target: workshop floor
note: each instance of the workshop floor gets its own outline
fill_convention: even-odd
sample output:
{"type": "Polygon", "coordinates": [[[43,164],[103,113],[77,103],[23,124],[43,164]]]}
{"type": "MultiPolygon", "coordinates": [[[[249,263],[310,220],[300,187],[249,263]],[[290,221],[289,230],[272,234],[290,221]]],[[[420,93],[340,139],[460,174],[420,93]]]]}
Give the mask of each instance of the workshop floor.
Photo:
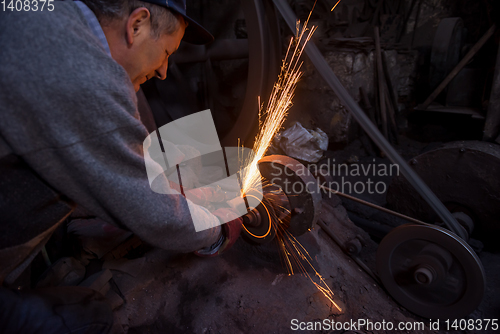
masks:
{"type": "MultiPolygon", "coordinates": [[[[230,252],[218,258],[199,258],[191,254],[176,256],[160,250],[153,250],[123,268],[134,268],[113,271],[113,278],[125,299],[125,304],[115,310],[115,332],[120,333],[278,333],[301,332],[290,329],[292,319],[304,322],[328,319],[341,322],[362,319],[377,321],[421,321],[427,324],[429,319],[419,318],[398,305],[381,286],[340,249],[320,228],[316,228],[298,238],[314,260],[313,265],[324,278],[335,295],[333,299],[343,310],[338,310],[323,295],[306,276],[297,271],[292,277],[288,275],[276,245],[256,246],[240,240],[230,252]]],[[[364,246],[358,258],[374,271],[377,245],[366,232],[357,227],[349,220],[347,208],[354,211],[352,204],[335,196],[324,196],[321,218],[335,233],[343,243],[356,235],[363,240],[364,246]]],[[[484,251],[479,254],[485,269],[487,280],[487,287],[483,301],[476,311],[469,316],[474,319],[498,318],[500,309],[500,255],[484,251]]],[[[339,163],[355,156],[359,159],[365,158],[358,142],[334,155],[339,163]]],[[[420,150],[417,144],[406,142],[405,152],[410,155],[420,150]]],[[[368,331],[360,329],[349,333],[382,333],[385,331],[368,331]]],[[[408,331],[408,333],[447,333],[443,331],[408,331]]],[[[382,205],[383,198],[365,198],[382,205]]],[[[315,277],[310,269],[308,273],[315,277]]]]}
{"type": "MultiPolygon", "coordinates": [[[[134,333],[291,333],[291,320],[306,321],[329,319],[337,321],[347,321],[363,318],[375,321],[413,321],[419,319],[398,306],[373,279],[364,272],[318,227],[298,239],[314,260],[314,266],[325,279],[335,295],[334,300],[343,310],[338,310],[323,295],[306,276],[299,273],[289,277],[280,261],[280,254],[273,245],[256,247],[240,240],[230,252],[223,256],[215,258],[199,258],[193,255],[172,256],[161,250],[152,251],[136,261],[133,272],[128,273],[115,271],[113,277],[126,301],[116,312],[117,332],[134,333]]],[[[346,212],[337,197],[325,200],[322,218],[329,226],[337,226],[336,230],[341,240],[355,234],[363,236],[367,243],[364,259],[372,269],[375,245],[364,232],[356,227],[348,220],[346,212]]]]}

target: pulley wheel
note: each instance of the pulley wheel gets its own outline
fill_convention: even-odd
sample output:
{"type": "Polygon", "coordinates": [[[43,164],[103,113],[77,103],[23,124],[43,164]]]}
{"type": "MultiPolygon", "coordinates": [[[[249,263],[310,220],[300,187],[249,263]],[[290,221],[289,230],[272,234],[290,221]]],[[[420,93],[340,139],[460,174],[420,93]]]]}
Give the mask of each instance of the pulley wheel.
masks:
{"type": "Polygon", "coordinates": [[[259,167],[261,174],[269,183],[277,185],[281,188],[288,198],[291,210],[291,216],[288,231],[297,236],[304,234],[314,226],[319,216],[321,204],[321,194],[316,180],[305,166],[296,160],[286,156],[276,155],[273,155],[262,158],[259,162],[259,167]]]}
{"type": "Polygon", "coordinates": [[[432,319],[452,319],[465,317],[473,311],[481,302],[485,288],[485,275],[483,267],[478,257],[467,243],[450,231],[433,225],[421,225],[407,224],[395,228],[381,241],[377,253],[377,269],[380,279],[391,296],[400,304],[410,311],[422,317],[432,319]]]}

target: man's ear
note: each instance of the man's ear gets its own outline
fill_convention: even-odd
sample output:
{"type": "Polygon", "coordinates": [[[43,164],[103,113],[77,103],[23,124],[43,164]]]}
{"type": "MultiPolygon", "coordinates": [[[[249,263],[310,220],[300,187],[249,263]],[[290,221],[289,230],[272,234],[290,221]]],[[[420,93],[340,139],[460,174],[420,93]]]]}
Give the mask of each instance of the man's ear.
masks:
{"type": "Polygon", "coordinates": [[[133,44],[135,39],[140,36],[147,32],[149,35],[150,23],[150,13],[148,9],[144,7],[141,7],[134,10],[129,16],[126,23],[126,39],[129,46],[133,44]]]}

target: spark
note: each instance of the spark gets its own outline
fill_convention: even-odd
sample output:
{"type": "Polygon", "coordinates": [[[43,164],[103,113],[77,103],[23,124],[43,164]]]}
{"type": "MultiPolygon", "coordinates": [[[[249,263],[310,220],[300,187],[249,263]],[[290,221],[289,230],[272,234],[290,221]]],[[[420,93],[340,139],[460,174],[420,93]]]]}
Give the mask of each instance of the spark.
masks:
{"type": "Polygon", "coordinates": [[[331,10],[332,12],[334,10],[341,1],[342,0],[338,0],[336,4],[335,4],[331,10]]]}
{"type": "Polygon", "coordinates": [[[253,149],[254,153],[245,164],[246,168],[242,173],[242,192],[243,196],[256,186],[259,182],[260,178],[260,173],[258,169],[258,161],[264,156],[277,132],[280,130],[291,106],[296,86],[302,74],[301,69],[303,63],[300,59],[307,43],[311,38],[317,27],[308,28],[307,25],[312,14],[312,10],[302,28],[300,26],[300,21],[297,21],[295,37],[291,39],[285,56],[283,60],[279,76],[273,87],[265,112],[262,112],[262,107],[259,100],[259,126],[260,130],[255,140],[253,149]],[[265,117],[264,121],[261,120],[265,117]]]}
{"type": "Polygon", "coordinates": [[[274,223],[274,219],[272,225],[278,229],[276,236],[277,241],[284,259],[285,264],[289,275],[294,275],[294,263],[298,268],[302,275],[306,276],[327,299],[341,312],[342,308],[333,300],[334,293],[328,285],[321,274],[316,270],[312,263],[312,259],[308,252],[296,238],[287,230],[283,226],[282,222],[274,223]],[[314,274],[313,276],[310,274],[307,267],[313,270],[314,274]]]}
{"type": "MultiPolygon", "coordinates": [[[[290,219],[290,210],[276,203],[272,197],[267,197],[267,203],[272,206],[275,210],[266,210],[269,215],[269,222],[276,235],[275,239],[279,247],[282,260],[290,277],[296,273],[294,268],[298,268],[297,272],[307,277],[324,296],[342,313],[342,309],[334,300],[334,293],[328,285],[323,277],[314,267],[312,258],[306,249],[288,230],[288,219],[290,219]],[[286,214],[285,221],[279,218],[276,212],[282,212],[286,214]],[[312,269],[314,274],[310,274],[308,269],[312,269]]],[[[264,188],[274,186],[266,181],[264,188]]]]}
{"type": "MultiPolygon", "coordinates": [[[[258,191],[261,177],[258,167],[258,162],[266,153],[276,134],[282,127],[292,103],[296,86],[302,75],[301,68],[303,63],[300,59],[307,44],[316,30],[315,26],[307,27],[316,3],[316,1],[303,26],[297,20],[295,36],[291,39],[285,56],[282,62],[280,73],[271,93],[265,112],[258,96],[259,114],[259,131],[253,147],[253,155],[244,161],[245,168],[241,170],[240,176],[242,185],[241,197],[250,196],[251,192],[258,191]]],[[[312,264],[312,259],[308,252],[300,243],[286,228],[286,223],[274,216],[270,221],[272,227],[276,232],[276,239],[282,254],[289,275],[294,275],[294,265],[298,267],[299,271],[309,279],[338,310],[343,311],[333,300],[334,294],[324,279],[312,264]],[[313,277],[308,271],[309,267],[314,273],[313,277]]],[[[263,188],[267,187],[264,180],[263,188]]],[[[284,208],[277,208],[281,210],[288,210],[284,208]]]]}

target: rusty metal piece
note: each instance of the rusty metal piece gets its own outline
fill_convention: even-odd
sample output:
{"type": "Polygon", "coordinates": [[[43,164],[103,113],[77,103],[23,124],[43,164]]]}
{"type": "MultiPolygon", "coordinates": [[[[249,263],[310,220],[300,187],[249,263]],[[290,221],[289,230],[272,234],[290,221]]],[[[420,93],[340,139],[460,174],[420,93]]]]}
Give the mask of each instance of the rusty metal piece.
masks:
{"type": "Polygon", "coordinates": [[[398,227],[391,231],[380,243],[377,253],[377,271],[384,286],[392,297],[408,310],[422,317],[430,319],[448,319],[463,318],[472,312],[480,303],[483,297],[486,284],[484,269],[479,259],[470,246],[459,237],[445,229],[435,226],[406,224],[398,227]]]}
{"type": "Polygon", "coordinates": [[[259,168],[262,176],[272,184],[279,186],[287,197],[292,211],[288,229],[293,235],[298,236],[303,234],[314,227],[319,215],[321,205],[321,194],[316,180],[305,166],[296,160],[286,156],[276,155],[272,155],[263,158],[259,162],[259,168]]]}
{"type": "MultiPolygon", "coordinates": [[[[424,153],[414,158],[419,163],[413,164],[413,169],[431,188],[451,212],[462,212],[472,219],[474,227],[472,237],[481,240],[486,247],[493,248],[498,247],[498,240],[500,236],[500,223],[498,219],[500,215],[500,179],[497,174],[500,169],[500,145],[474,141],[462,141],[446,144],[433,150],[424,153]]],[[[409,216],[428,222],[439,222],[439,217],[419,195],[415,193],[410,185],[403,176],[396,176],[388,189],[387,196],[388,207],[409,216]]]]}

